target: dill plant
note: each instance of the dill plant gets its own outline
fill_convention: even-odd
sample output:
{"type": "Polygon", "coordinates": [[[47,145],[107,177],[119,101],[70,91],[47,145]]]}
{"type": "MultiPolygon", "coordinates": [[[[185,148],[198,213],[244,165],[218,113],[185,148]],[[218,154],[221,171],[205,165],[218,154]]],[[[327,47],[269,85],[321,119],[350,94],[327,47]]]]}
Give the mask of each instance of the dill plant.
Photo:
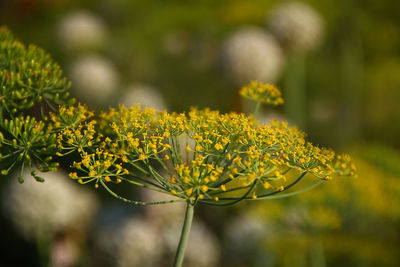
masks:
{"type": "MultiPolygon", "coordinates": [[[[287,196],[302,192],[307,189],[283,193],[299,183],[306,174],[314,175],[321,183],[335,175],[354,176],[355,167],[348,155],[336,155],[334,151],[316,146],[305,140],[305,134],[295,127],[291,127],[285,122],[273,121],[267,125],[262,125],[252,116],[233,112],[225,114],[208,109],[192,109],[186,113],[172,113],[136,106],[129,108],[122,106],[95,114],[83,104],[77,104],[68,95],[70,84],[62,75],[60,68],[43,50],[34,46],[25,46],[15,39],[7,29],[0,28],[0,99],[1,131],[0,135],[2,174],[6,174],[12,169],[21,164],[21,183],[24,166],[30,166],[31,174],[39,181],[43,181],[34,170],[49,171],[56,169],[59,161],[73,158],[69,177],[82,184],[91,184],[96,188],[102,187],[114,197],[125,202],[142,205],[166,204],[173,202],[186,202],[186,213],[174,264],[181,267],[196,204],[220,206],[229,206],[244,200],[257,200],[287,196]],[[117,193],[116,187],[132,185],[171,195],[172,199],[152,202],[129,199],[117,193]],[[26,115],[33,110],[41,110],[36,117],[26,115]],[[287,177],[288,172],[297,173],[295,180],[287,177]]],[[[252,82],[240,90],[241,95],[258,102],[257,111],[262,103],[277,105],[284,103],[280,92],[275,86],[252,82]]]]}

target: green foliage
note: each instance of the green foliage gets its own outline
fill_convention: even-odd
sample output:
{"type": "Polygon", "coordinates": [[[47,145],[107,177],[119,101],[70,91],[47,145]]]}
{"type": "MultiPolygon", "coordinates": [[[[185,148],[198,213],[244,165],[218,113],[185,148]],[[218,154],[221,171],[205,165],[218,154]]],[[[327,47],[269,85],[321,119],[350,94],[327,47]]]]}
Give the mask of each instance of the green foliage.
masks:
{"type": "Polygon", "coordinates": [[[70,84],[65,77],[63,77],[62,71],[59,65],[51,59],[50,55],[40,48],[34,45],[30,45],[27,47],[19,41],[15,40],[7,28],[2,27],[0,30],[0,114],[5,117],[14,117],[20,115],[25,111],[39,104],[43,115],[45,104],[54,109],[54,105],[67,104],[72,104],[74,100],[69,97],[68,91],[70,84]]]}
{"type": "Polygon", "coordinates": [[[23,182],[22,173],[25,165],[29,166],[33,177],[40,182],[44,180],[37,176],[34,170],[34,166],[41,171],[55,170],[58,164],[52,160],[57,151],[56,144],[56,134],[52,127],[47,120],[46,112],[48,108],[55,110],[57,105],[71,105],[75,100],[70,98],[68,90],[71,85],[63,75],[59,65],[51,59],[50,55],[40,48],[33,45],[26,46],[15,39],[8,29],[0,26],[0,145],[1,153],[0,160],[8,165],[0,172],[4,175],[8,174],[16,165],[21,164],[21,175],[18,181],[23,182]],[[27,114],[40,108],[40,120],[27,114]]]}
{"type": "Polygon", "coordinates": [[[25,164],[28,164],[30,168],[32,176],[38,181],[42,181],[42,178],[38,177],[34,171],[32,166],[35,162],[41,172],[55,170],[58,165],[56,162],[52,162],[53,156],[57,152],[56,143],[56,135],[49,126],[42,121],[38,121],[34,118],[29,116],[20,116],[13,119],[5,119],[2,123],[2,129],[4,132],[5,136],[2,134],[1,138],[2,150],[5,155],[0,158],[0,160],[7,159],[11,164],[8,168],[1,171],[2,174],[7,174],[18,162],[22,162],[22,166],[20,182],[23,182],[22,175],[22,171],[25,164]]]}

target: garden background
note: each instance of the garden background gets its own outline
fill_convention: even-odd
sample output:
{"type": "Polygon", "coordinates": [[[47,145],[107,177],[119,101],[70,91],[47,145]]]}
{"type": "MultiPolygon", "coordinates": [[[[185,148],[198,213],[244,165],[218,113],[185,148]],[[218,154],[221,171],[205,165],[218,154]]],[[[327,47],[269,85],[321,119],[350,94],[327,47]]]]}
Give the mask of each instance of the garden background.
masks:
{"type": "MultiPolygon", "coordinates": [[[[400,260],[400,92],[400,2],[395,0],[336,1],[332,0],[302,1],[322,18],[313,22],[319,25],[306,25],[305,30],[317,27],[318,37],[311,35],[316,44],[304,49],[289,48],[281,41],[279,51],[272,50],[261,53],[255,69],[267,69],[266,80],[283,89],[286,107],[263,109],[263,120],[278,118],[300,125],[309,135],[309,139],[316,143],[351,153],[358,167],[358,179],[338,178],[315,189],[292,198],[240,204],[223,210],[203,206],[195,217],[199,224],[194,227],[187,256],[188,266],[400,266],[400,260]]],[[[72,94],[94,109],[137,103],[171,111],[184,111],[194,106],[230,111],[248,112],[249,104],[241,101],[238,92],[252,74],[244,74],[239,80],[234,60],[253,55],[244,41],[236,52],[229,43],[255,33],[254,43],[263,31],[275,37],[273,19],[276,9],[287,1],[236,0],[204,1],[70,0],[1,0],[0,5],[0,25],[5,25],[24,43],[33,43],[47,50],[62,67],[72,82],[72,94]]],[[[108,195],[93,188],[76,188],[73,182],[65,179],[65,185],[49,184],[49,193],[31,183],[32,189],[24,191],[13,184],[15,174],[0,179],[1,215],[0,219],[1,233],[0,266],[44,266],[49,261],[54,266],[169,266],[174,252],[183,214],[180,206],[143,208],[117,202],[108,195]],[[64,214],[54,215],[53,209],[61,209],[66,205],[64,214]],[[85,203],[77,206],[65,203],[85,203]]],[[[127,190],[125,194],[148,199],[160,197],[127,190]]],[[[300,19],[308,14],[296,12],[292,17],[300,19]]],[[[48,174],[48,180],[63,179],[48,174]]]]}

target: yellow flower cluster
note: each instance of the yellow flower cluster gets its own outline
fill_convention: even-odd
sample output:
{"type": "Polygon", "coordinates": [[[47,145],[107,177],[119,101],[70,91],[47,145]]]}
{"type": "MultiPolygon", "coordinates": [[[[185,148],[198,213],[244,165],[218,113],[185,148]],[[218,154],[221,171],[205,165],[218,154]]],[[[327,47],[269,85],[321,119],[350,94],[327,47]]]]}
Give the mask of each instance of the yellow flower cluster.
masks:
{"type": "Polygon", "coordinates": [[[276,106],[284,103],[281,92],[280,91],[277,87],[271,84],[264,84],[260,82],[254,81],[252,81],[249,85],[242,87],[239,93],[242,96],[249,99],[266,104],[271,104],[276,106]]]}
{"type": "Polygon", "coordinates": [[[79,103],[77,106],[63,106],[59,107],[57,114],[50,111],[50,118],[53,123],[55,128],[60,129],[66,129],[64,128],[72,129],[78,126],[84,121],[88,120],[94,116],[93,112],[87,109],[87,107],[79,103]]]}
{"type": "Polygon", "coordinates": [[[355,169],[348,156],[336,156],[333,151],[315,146],[305,140],[305,134],[295,127],[289,127],[286,122],[273,121],[268,125],[261,125],[251,117],[233,112],[225,114],[207,109],[202,110],[194,109],[187,113],[179,113],[157,112],[152,109],[142,109],[138,106],[127,108],[122,106],[118,109],[113,109],[101,114],[98,124],[91,122],[78,125],[74,130],[68,129],[63,130],[59,138],[62,148],[66,148],[65,142],[82,153],[82,161],[74,166],[85,175],[80,177],[74,173],[73,178],[91,181],[108,181],[104,177],[116,177],[123,180],[133,180],[143,186],[147,185],[162,192],[168,193],[193,202],[202,202],[210,204],[217,202],[228,203],[240,199],[249,199],[262,198],[288,189],[298,182],[307,172],[323,180],[330,179],[333,174],[354,175],[355,169]],[[299,175],[299,179],[289,180],[285,174],[294,169],[299,175]],[[96,138],[96,147],[91,147],[89,143],[96,138]],[[122,168],[130,171],[121,171],[122,168]]]}
{"type": "MultiPolygon", "coordinates": [[[[50,118],[55,128],[58,132],[57,139],[57,147],[63,150],[67,150],[69,154],[74,151],[78,151],[79,153],[84,152],[86,147],[92,147],[94,143],[99,142],[98,138],[95,140],[96,133],[95,126],[97,122],[95,120],[87,121],[94,116],[93,112],[88,110],[85,106],[79,104],[76,106],[68,106],[70,107],[62,106],[60,107],[57,114],[53,113],[50,113],[50,118]]],[[[66,154],[58,153],[59,157],[66,154]]]]}
{"type": "Polygon", "coordinates": [[[102,112],[99,117],[100,117],[99,124],[100,130],[106,134],[113,134],[124,133],[127,129],[133,133],[135,133],[135,137],[146,131],[148,124],[154,119],[155,109],[147,108],[142,110],[140,106],[136,106],[128,108],[122,105],[117,109],[112,108],[107,112],[102,112]]]}
{"type": "Polygon", "coordinates": [[[83,176],[78,176],[77,172],[70,172],[69,177],[73,179],[77,179],[79,183],[84,184],[94,181],[97,189],[99,187],[98,183],[111,182],[119,183],[123,180],[120,178],[124,175],[130,174],[128,170],[122,167],[121,163],[117,163],[118,157],[113,154],[98,148],[95,152],[91,154],[85,153],[81,154],[83,159],[79,162],[74,162],[72,167],[86,174],[83,176]]]}
{"type": "Polygon", "coordinates": [[[92,147],[94,142],[98,142],[94,140],[95,130],[95,121],[92,121],[86,124],[82,124],[78,125],[75,129],[65,128],[58,134],[57,139],[57,143],[58,147],[64,150],[69,150],[70,152],[74,151],[83,152],[86,147],[92,147]]]}
{"type": "Polygon", "coordinates": [[[356,167],[352,160],[350,156],[346,154],[342,154],[337,156],[337,159],[334,165],[334,168],[337,174],[341,176],[357,176],[356,173],[356,167]]]}
{"type": "Polygon", "coordinates": [[[217,191],[222,190],[222,188],[209,188],[214,183],[220,178],[223,173],[223,168],[218,166],[214,163],[207,163],[207,158],[201,155],[198,155],[195,160],[194,160],[188,165],[184,163],[175,166],[175,170],[177,175],[178,176],[172,175],[170,179],[170,184],[174,185],[171,191],[174,194],[181,197],[192,197],[202,199],[206,196],[208,198],[214,198],[208,193],[210,189],[213,191],[217,191]]]}

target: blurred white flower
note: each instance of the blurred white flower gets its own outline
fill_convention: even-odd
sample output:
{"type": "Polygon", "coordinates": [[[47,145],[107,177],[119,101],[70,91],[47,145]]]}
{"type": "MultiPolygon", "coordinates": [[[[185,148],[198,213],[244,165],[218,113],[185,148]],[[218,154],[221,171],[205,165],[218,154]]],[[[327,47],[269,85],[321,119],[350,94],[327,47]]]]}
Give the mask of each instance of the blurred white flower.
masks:
{"type": "Polygon", "coordinates": [[[120,218],[104,223],[98,226],[94,234],[93,245],[93,263],[97,265],[127,267],[134,267],[138,266],[149,267],[154,267],[159,266],[163,255],[164,249],[162,244],[162,240],[159,235],[157,227],[150,221],[138,216],[131,217],[120,218]]]}
{"type": "Polygon", "coordinates": [[[123,104],[128,107],[139,103],[142,107],[149,108],[153,108],[157,110],[166,110],[166,105],[163,98],[156,88],[145,84],[136,83],[138,84],[133,84],[129,86],[122,94],[119,100],[119,104],[123,104]]]}
{"type": "Polygon", "coordinates": [[[163,251],[161,240],[156,228],[148,221],[136,218],[132,218],[127,220],[121,228],[117,229],[119,233],[119,239],[116,247],[112,248],[118,255],[117,258],[117,266],[123,267],[127,267],[144,266],[142,267],[159,266],[163,251]]]}
{"type": "Polygon", "coordinates": [[[119,85],[119,74],[115,66],[108,60],[99,56],[93,55],[87,55],[76,60],[70,67],[69,75],[72,82],[72,88],[74,95],[90,104],[105,104],[109,103],[111,97],[119,85]]]}
{"type": "Polygon", "coordinates": [[[46,236],[53,235],[67,229],[74,229],[84,231],[92,220],[97,210],[98,204],[97,199],[93,193],[77,185],[65,174],[61,172],[55,172],[40,174],[46,181],[42,183],[38,182],[30,175],[28,170],[26,170],[23,177],[25,181],[23,184],[19,184],[16,179],[12,179],[6,190],[8,191],[4,200],[4,208],[9,217],[19,231],[28,239],[37,239],[46,236]]]}
{"type": "Polygon", "coordinates": [[[232,81],[241,86],[247,84],[249,81],[254,80],[265,82],[275,82],[281,73],[283,65],[283,54],[279,45],[273,36],[261,28],[255,27],[244,27],[233,33],[225,42],[223,49],[223,62],[226,73],[232,81]]]}
{"type": "Polygon", "coordinates": [[[57,33],[59,41],[61,45],[65,50],[70,51],[78,51],[95,49],[102,46],[104,43],[107,35],[105,27],[103,21],[98,17],[94,14],[83,10],[79,10],[71,13],[67,15],[63,18],[59,24],[57,33]]]}
{"type": "Polygon", "coordinates": [[[299,51],[309,51],[314,49],[321,44],[323,37],[324,25],[322,17],[310,6],[306,3],[300,2],[287,2],[289,3],[284,3],[278,6],[268,14],[267,20],[270,29],[273,34],[275,34],[282,44],[290,50],[299,51]]]}

